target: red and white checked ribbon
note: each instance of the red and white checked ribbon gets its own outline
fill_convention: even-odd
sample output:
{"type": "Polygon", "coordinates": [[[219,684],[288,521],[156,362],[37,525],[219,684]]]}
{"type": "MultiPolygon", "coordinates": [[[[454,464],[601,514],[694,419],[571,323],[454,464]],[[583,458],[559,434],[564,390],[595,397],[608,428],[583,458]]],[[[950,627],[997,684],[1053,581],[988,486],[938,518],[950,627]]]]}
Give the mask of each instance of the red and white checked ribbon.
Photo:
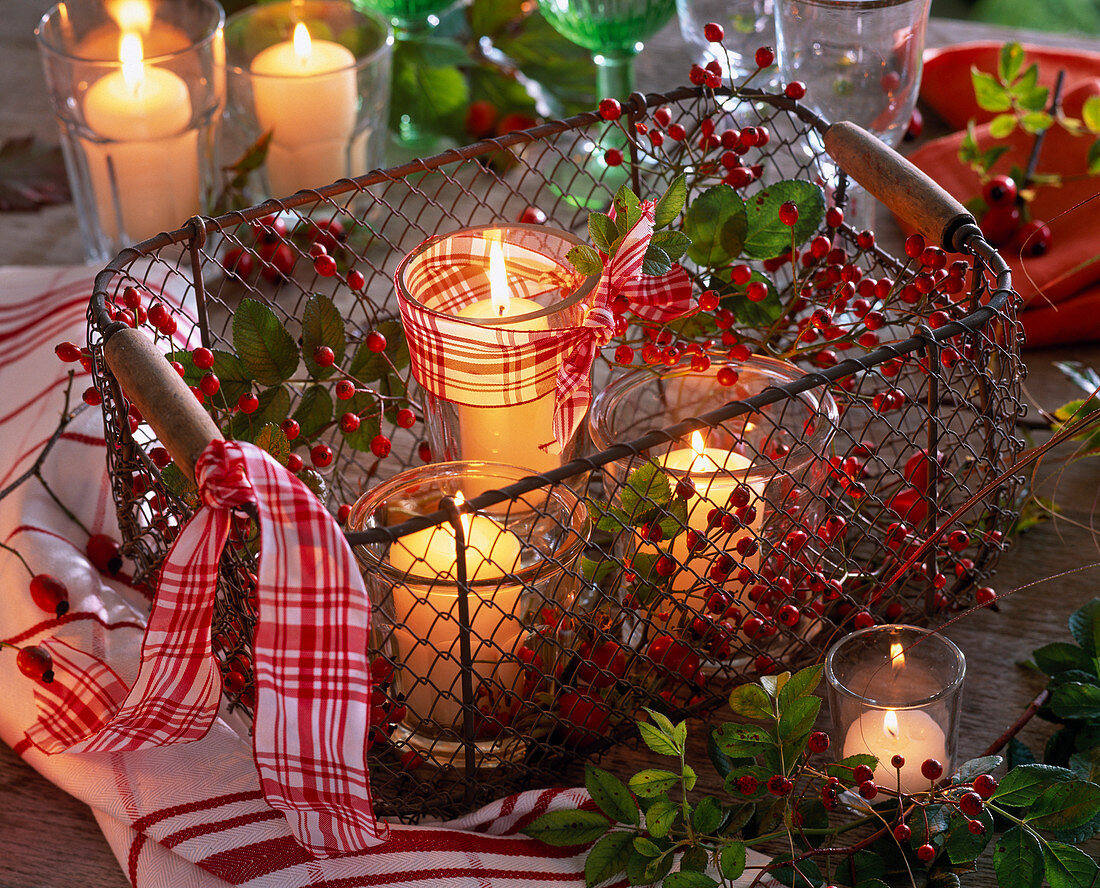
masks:
{"type": "MultiPolygon", "coordinates": [[[[508,406],[530,402],[555,390],[556,405],[552,430],[547,430],[547,449],[565,447],[586,413],[591,399],[590,369],[600,349],[612,339],[615,320],[610,306],[617,295],[627,295],[632,312],[650,321],[666,321],[682,315],[693,307],[690,280],[680,266],[661,277],[642,276],[642,263],[653,232],[654,204],[648,201],[641,204],[642,216],[626,235],[614,258],[607,264],[588,303],[565,304],[550,318],[549,329],[485,324],[454,316],[463,307],[489,297],[488,266],[489,241],[479,233],[461,232],[431,242],[401,270],[397,288],[401,315],[410,351],[412,372],[420,385],[438,398],[469,407],[508,406]]],[[[502,243],[511,297],[543,298],[542,304],[567,303],[585,279],[570,266],[529,246],[506,242],[502,243]]]]}
{"type": "Polygon", "coordinates": [[[40,718],[27,734],[44,753],[126,751],[202,739],[215,721],[220,697],[220,671],[211,650],[211,623],[219,560],[227,539],[234,509],[253,503],[259,517],[260,543],[256,590],[259,612],[253,652],[257,699],[253,729],[253,754],[267,804],[283,812],[294,835],[314,856],[325,857],[359,850],[384,842],[388,828],[374,816],[365,755],[371,686],[368,656],[369,602],[355,559],[339,527],[310,490],[261,449],[244,442],[213,441],[202,454],[196,468],[203,505],[182,530],[164,562],[143,645],[139,676],[129,691],[109,666],[52,638],[43,642],[54,658],[55,681],[35,687],[40,718]]]}

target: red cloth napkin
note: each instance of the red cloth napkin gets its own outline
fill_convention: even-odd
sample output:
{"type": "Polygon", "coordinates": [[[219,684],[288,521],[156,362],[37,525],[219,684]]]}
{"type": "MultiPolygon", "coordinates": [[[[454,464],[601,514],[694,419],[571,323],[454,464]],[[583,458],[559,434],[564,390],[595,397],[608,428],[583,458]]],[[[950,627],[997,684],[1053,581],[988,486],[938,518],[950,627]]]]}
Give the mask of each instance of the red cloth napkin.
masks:
{"type": "MultiPolygon", "coordinates": [[[[1032,205],[1032,216],[1050,225],[1054,247],[1042,257],[1022,257],[1019,243],[1002,246],[999,250],[1013,270],[1013,285],[1026,305],[1021,317],[1029,346],[1100,340],[1100,204],[1083,202],[1100,192],[1100,179],[1083,179],[1058,188],[1042,187],[1032,205]]],[[[971,64],[995,73],[1000,44],[971,44],[931,52],[926,60],[920,98],[952,125],[964,129],[969,118],[987,121],[992,116],[974,105],[970,76],[971,64]]],[[[1085,98],[1100,93],[1100,55],[1028,48],[1025,64],[1039,61],[1040,81],[1050,85],[1061,68],[1067,71],[1062,103],[1068,116],[1079,116],[1085,98]]],[[[965,133],[961,131],[926,144],[909,156],[912,161],[963,203],[981,193],[978,177],[957,160],[957,151],[965,133]]],[[[1038,171],[1084,172],[1091,138],[1073,138],[1058,126],[1049,131],[1040,156],[1038,171]]],[[[1011,150],[997,162],[994,171],[1007,173],[1013,164],[1026,168],[1033,140],[1018,131],[1008,141],[1011,150]]],[[[979,145],[985,147],[992,143],[986,122],[976,127],[979,145]]]]}

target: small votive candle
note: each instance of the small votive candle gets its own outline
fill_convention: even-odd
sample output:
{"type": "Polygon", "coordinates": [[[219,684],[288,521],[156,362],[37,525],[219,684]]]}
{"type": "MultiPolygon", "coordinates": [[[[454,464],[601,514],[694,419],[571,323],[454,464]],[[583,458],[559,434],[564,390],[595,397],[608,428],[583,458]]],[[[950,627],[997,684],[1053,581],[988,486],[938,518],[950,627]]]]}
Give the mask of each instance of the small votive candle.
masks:
{"type": "Polygon", "coordinates": [[[922,774],[922,764],[930,758],[939,762],[947,776],[956,763],[956,747],[962,684],[965,673],[965,659],[959,648],[941,634],[913,626],[885,625],[857,631],[842,638],[829,649],[824,663],[836,746],[842,758],[858,754],[871,754],[879,760],[874,772],[875,784],[908,794],[929,790],[931,780],[922,774]],[[905,760],[896,771],[891,761],[896,755],[905,760]]]}

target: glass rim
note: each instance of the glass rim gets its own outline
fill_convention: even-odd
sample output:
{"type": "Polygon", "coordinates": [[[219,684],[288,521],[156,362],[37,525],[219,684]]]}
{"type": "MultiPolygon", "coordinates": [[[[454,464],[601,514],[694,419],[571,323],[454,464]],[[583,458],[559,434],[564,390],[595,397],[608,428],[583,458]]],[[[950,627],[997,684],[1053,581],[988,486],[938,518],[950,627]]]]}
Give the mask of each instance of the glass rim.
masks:
{"type": "Polygon", "coordinates": [[[870,709],[912,710],[926,707],[956,693],[965,679],[966,667],[965,657],[961,649],[952,641],[941,633],[930,629],[908,624],[881,624],[849,633],[832,644],[827,652],[824,663],[824,676],[828,686],[849,699],[857,700],[870,709]],[[948,683],[940,690],[926,697],[895,703],[886,702],[855,691],[837,676],[835,665],[836,655],[845,645],[869,635],[891,631],[911,633],[922,637],[920,643],[935,639],[949,655],[954,665],[954,673],[948,683]]]}
{"type": "MultiPolygon", "coordinates": [[[[696,371],[687,366],[638,367],[612,381],[593,396],[587,424],[594,445],[600,452],[622,442],[610,433],[608,418],[615,399],[651,380],[690,376],[701,377],[715,375],[724,366],[751,369],[790,381],[808,375],[794,364],[762,355],[753,355],[743,361],[715,362],[706,371],[696,371]]],[[[796,394],[793,399],[812,409],[813,415],[821,415],[823,421],[807,439],[798,441],[790,454],[781,458],[783,465],[788,467],[787,474],[792,474],[819,456],[817,444],[823,452],[839,424],[839,410],[833,396],[826,389],[811,389],[796,394]]],[[[697,477],[710,478],[725,477],[761,480],[775,478],[776,466],[766,461],[759,465],[755,463],[746,469],[729,470],[724,468],[709,472],[665,467],[665,471],[674,477],[697,477]]],[[[724,401],[704,413],[718,409],[730,401],[724,401]]],[[[643,434],[645,430],[635,429],[630,432],[635,436],[643,434]]],[[[666,446],[671,447],[677,442],[670,440],[666,446]]],[[[751,418],[752,412],[743,415],[751,418]]]]}
{"type": "MultiPolygon", "coordinates": [[[[312,5],[347,8],[353,15],[366,22],[370,22],[381,27],[381,39],[365,55],[354,54],[354,63],[322,72],[293,78],[304,83],[333,76],[348,71],[357,71],[377,61],[392,50],[394,43],[394,31],[387,18],[372,10],[358,7],[347,0],[308,0],[312,5]]],[[[292,9],[303,5],[292,0],[282,0],[280,2],[252,5],[238,11],[226,19],[227,30],[244,20],[261,13],[271,13],[283,6],[292,9]]],[[[240,76],[262,81],[288,79],[284,74],[257,73],[229,59],[229,48],[227,44],[226,70],[236,76],[240,76]]]]}
{"type": "MultiPolygon", "coordinates": [[[[208,23],[207,27],[200,38],[191,41],[185,46],[173,52],[144,56],[142,60],[145,64],[170,62],[200,51],[217,39],[218,35],[224,31],[226,20],[224,10],[218,0],[193,0],[199,5],[205,7],[208,12],[213,13],[212,24],[208,23]]],[[[88,57],[76,54],[72,49],[57,45],[47,37],[46,26],[57,14],[62,7],[67,5],[72,0],[58,0],[40,18],[34,30],[35,40],[41,50],[68,61],[88,65],[101,65],[114,69],[119,68],[122,63],[120,59],[108,59],[88,57]]],[[[104,14],[105,20],[109,20],[111,16],[104,14]]],[[[158,20],[154,16],[153,23],[158,20]]]]}
{"type": "Polygon", "coordinates": [[[584,300],[594,291],[599,281],[599,275],[586,275],[580,286],[566,298],[533,312],[501,318],[459,318],[455,315],[425,306],[409,291],[404,282],[404,272],[408,265],[426,250],[444,240],[455,236],[480,234],[491,231],[524,230],[557,237],[572,245],[587,245],[585,241],[568,231],[544,225],[518,222],[501,222],[461,228],[442,234],[430,236],[404,256],[394,272],[394,279],[400,297],[417,305],[420,309],[438,318],[460,321],[483,327],[512,326],[531,320],[547,317],[572,307],[584,300]]]}
{"type": "MultiPolygon", "coordinates": [[[[456,460],[429,464],[404,471],[368,490],[352,506],[347,525],[352,530],[365,529],[354,522],[358,516],[366,517],[401,489],[445,478],[447,472],[475,474],[480,471],[483,478],[499,478],[506,481],[500,489],[531,475],[530,470],[504,463],[479,460],[456,460]]],[[[569,516],[569,522],[563,530],[569,537],[558,545],[550,559],[541,556],[536,562],[504,576],[470,581],[466,583],[472,591],[497,588],[503,585],[532,585],[544,574],[567,568],[560,562],[579,556],[588,542],[591,526],[587,511],[581,509],[581,499],[568,485],[559,484],[551,487],[540,487],[526,493],[544,492],[549,496],[557,497],[569,516]]],[[[370,569],[377,570],[389,579],[402,584],[442,589],[458,586],[457,578],[444,579],[395,570],[387,560],[373,552],[369,544],[358,544],[352,547],[360,556],[371,559],[370,569]]],[[[505,499],[499,505],[518,501],[505,499]]]]}

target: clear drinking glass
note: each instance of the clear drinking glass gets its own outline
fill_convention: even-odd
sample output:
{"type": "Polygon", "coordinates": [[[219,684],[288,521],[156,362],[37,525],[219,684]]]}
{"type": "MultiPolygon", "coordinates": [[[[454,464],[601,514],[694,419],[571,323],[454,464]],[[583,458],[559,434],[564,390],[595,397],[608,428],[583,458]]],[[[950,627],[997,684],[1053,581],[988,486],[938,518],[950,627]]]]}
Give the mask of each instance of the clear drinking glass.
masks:
{"type": "MultiPolygon", "coordinates": [[[[800,80],[809,86],[804,103],[833,123],[845,119],[861,126],[894,148],[899,144],[913,112],[920,85],[923,52],[930,0],[774,0],[779,69],[785,82],[800,80]]],[[[871,227],[873,201],[864,194],[859,194],[848,220],[858,228],[871,227]]],[[[834,182],[838,171],[830,164],[822,170],[834,182]]]]}
{"type": "Polygon", "coordinates": [[[216,127],[225,103],[224,15],[216,0],[163,0],[155,5],[105,4],[97,0],[68,0],[48,10],[35,31],[59,132],[85,250],[89,261],[104,262],[127,245],[179,227],[207,206],[217,174],[216,127]]]}
{"type": "MultiPolygon", "coordinates": [[[[685,41],[695,49],[694,60],[703,65],[715,60],[722,66],[725,76],[736,82],[756,71],[755,50],[762,46],[774,46],[775,32],[773,13],[773,0],[677,0],[677,11],[681,33],[685,41]],[[704,25],[713,21],[723,27],[725,35],[722,46],[724,50],[709,42],[704,35],[704,25]]],[[[772,79],[776,76],[773,67],[768,74],[772,79]]],[[[754,85],[763,85],[768,81],[754,82],[754,85]]]]}
{"type": "Polygon", "coordinates": [[[958,763],[956,753],[962,687],[965,674],[965,658],[957,646],[938,632],[907,625],[881,625],[854,632],[837,641],[826,654],[825,671],[834,734],[833,743],[837,758],[858,754],[873,754],[879,761],[874,778],[877,784],[909,793],[927,791],[931,782],[921,774],[921,764],[928,758],[938,760],[946,777],[958,763]],[[902,757],[901,768],[891,766],[895,754],[902,757]]]}
{"type": "Polygon", "coordinates": [[[272,133],[263,170],[265,191],[248,196],[256,202],[265,197],[284,197],[301,189],[322,187],[343,178],[359,176],[382,165],[387,125],[392,37],[387,23],[379,16],[361,13],[344,0],[293,0],[250,7],[230,17],[226,25],[226,49],[229,66],[229,130],[238,154],[265,133],[272,133]]]}

